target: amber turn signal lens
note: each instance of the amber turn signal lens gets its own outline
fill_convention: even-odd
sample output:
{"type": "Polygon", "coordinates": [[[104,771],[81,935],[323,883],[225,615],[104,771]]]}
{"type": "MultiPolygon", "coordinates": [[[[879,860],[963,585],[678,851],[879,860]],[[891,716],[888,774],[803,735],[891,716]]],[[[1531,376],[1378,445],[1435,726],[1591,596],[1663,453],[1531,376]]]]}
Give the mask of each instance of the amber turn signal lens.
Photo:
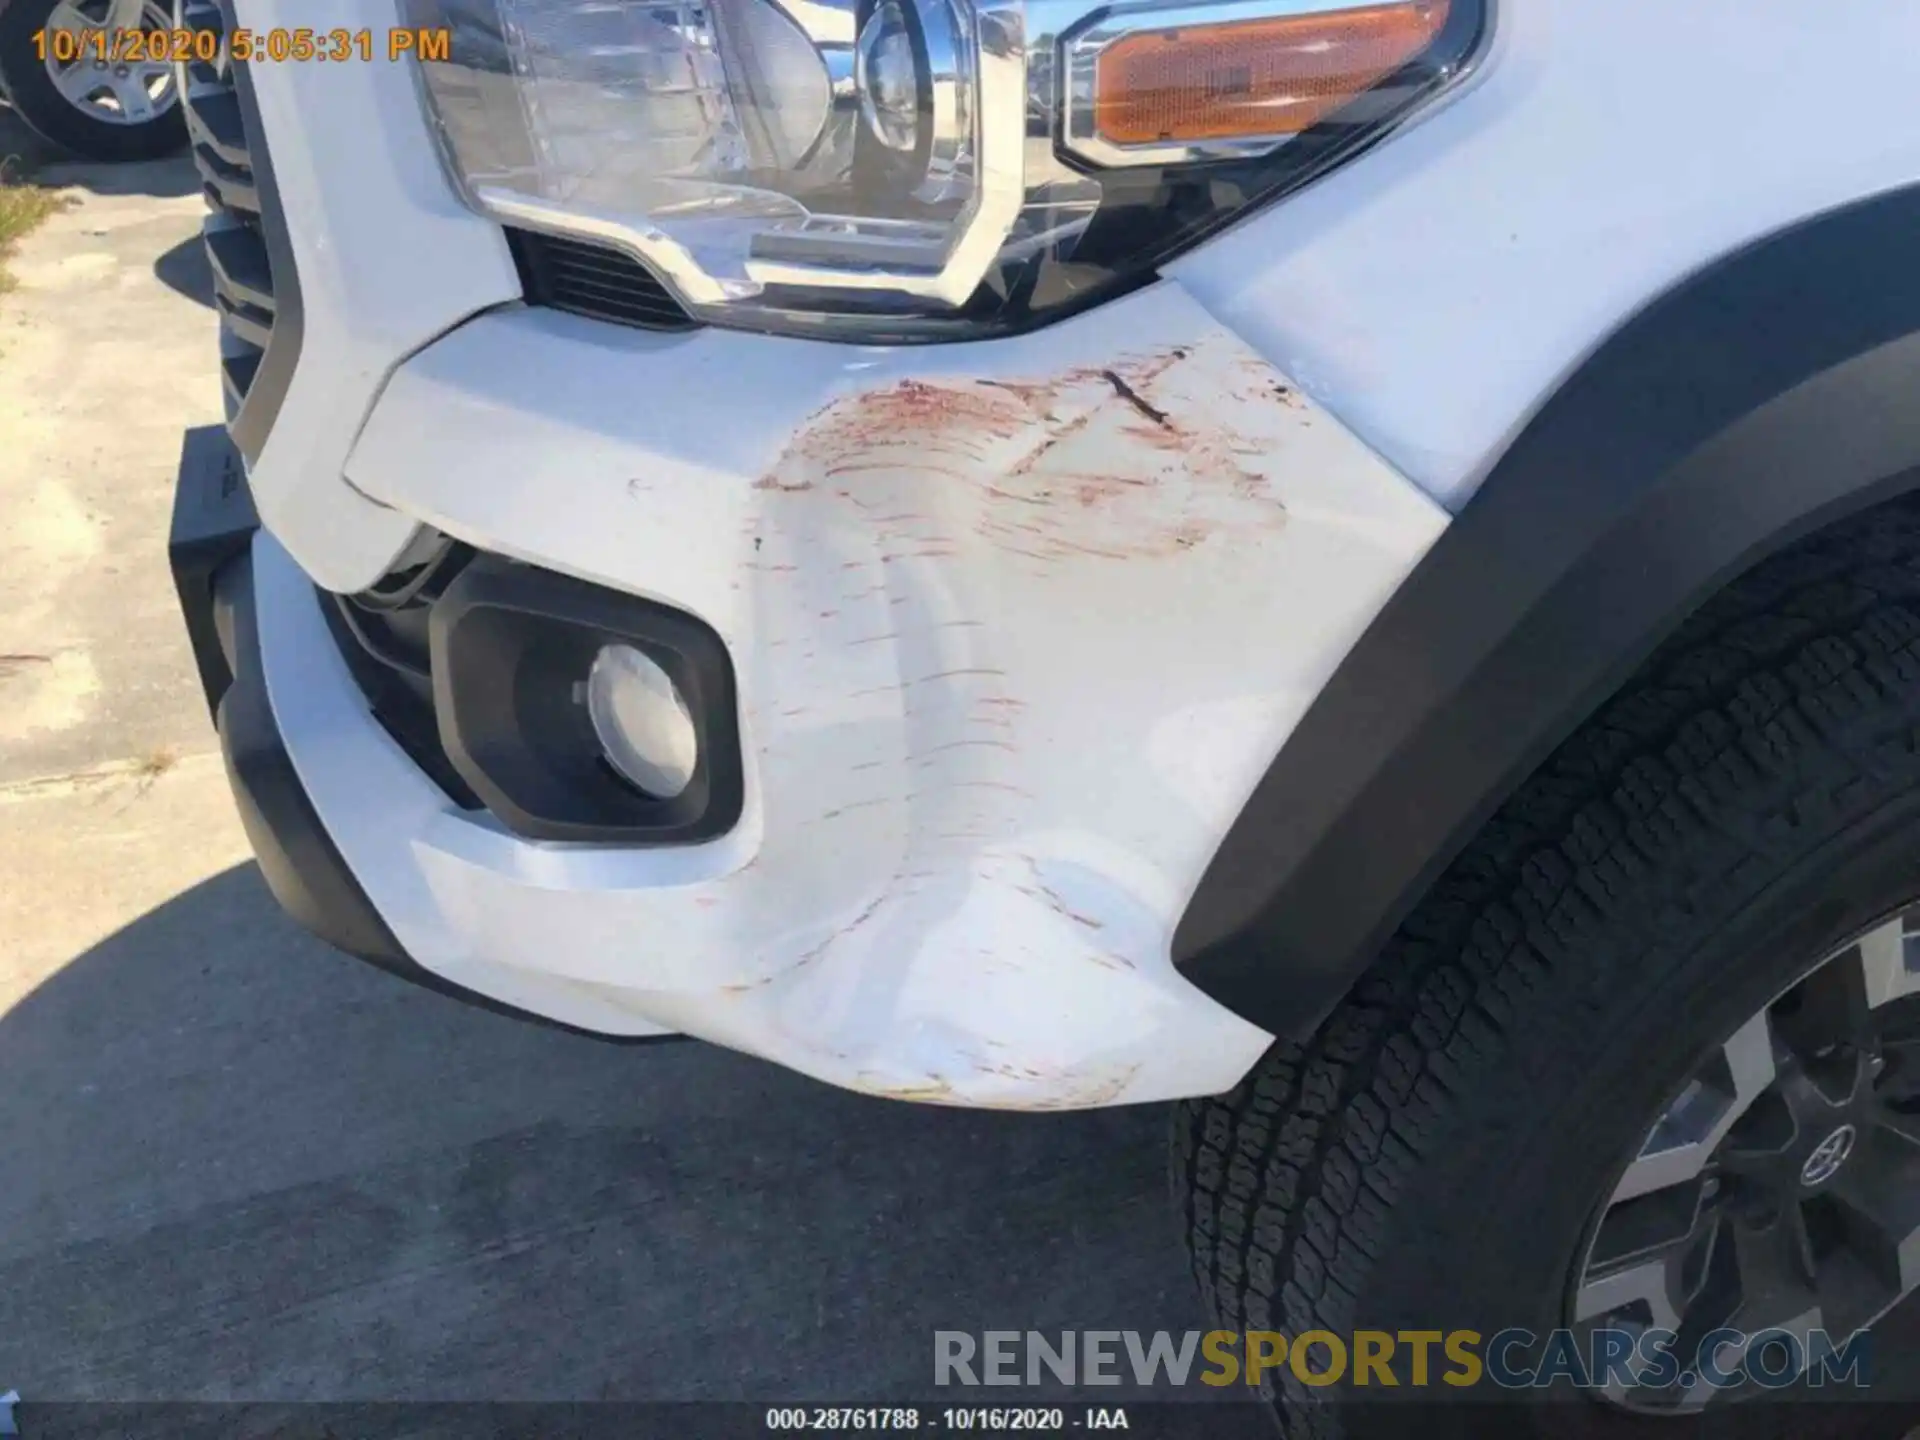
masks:
{"type": "Polygon", "coordinates": [[[1333,11],[1134,32],[1102,48],[1096,63],[1093,129],[1100,138],[1119,146],[1288,135],[1306,130],[1416,57],[1433,42],[1448,18],[1451,0],[1410,0],[1333,11]]]}

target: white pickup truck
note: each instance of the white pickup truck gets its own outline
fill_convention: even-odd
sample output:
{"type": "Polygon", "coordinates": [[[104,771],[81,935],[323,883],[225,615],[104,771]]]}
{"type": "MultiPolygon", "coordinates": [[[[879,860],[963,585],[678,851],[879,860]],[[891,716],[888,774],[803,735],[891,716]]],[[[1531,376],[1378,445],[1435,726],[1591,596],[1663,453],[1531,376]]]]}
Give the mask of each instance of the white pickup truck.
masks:
{"type": "MultiPolygon", "coordinates": [[[[1920,1281],[1920,958],[1906,920],[1920,877],[1920,9],[1879,0],[1500,0],[334,0],[321,30],[305,0],[182,0],[177,23],[223,42],[179,79],[206,188],[231,423],[188,439],[172,549],[185,612],[263,874],[289,911],[339,947],[433,988],[608,1038],[690,1034],[877,1097],[1032,1111],[1176,1100],[1175,1184],[1206,1302],[1231,1330],[1660,1330],[1690,1365],[1710,1334],[1854,1334],[1920,1281]]],[[[1698,1386],[1593,1383],[1576,1400],[1627,1430],[1755,1388],[1698,1386]]],[[[1270,1395],[1300,1434],[1365,1429],[1350,1393],[1277,1371],[1270,1395]]]]}

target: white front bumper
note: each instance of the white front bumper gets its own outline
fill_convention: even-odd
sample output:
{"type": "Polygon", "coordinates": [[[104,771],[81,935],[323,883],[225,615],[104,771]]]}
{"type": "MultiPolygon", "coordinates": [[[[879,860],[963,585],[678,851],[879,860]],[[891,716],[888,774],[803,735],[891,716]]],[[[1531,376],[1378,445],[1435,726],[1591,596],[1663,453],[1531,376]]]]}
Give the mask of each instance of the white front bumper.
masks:
{"type": "MultiPolygon", "coordinates": [[[[257,84],[308,318],[299,369],[252,478],[269,531],[256,545],[261,642],[269,689],[292,759],[343,856],[406,950],[425,968],[508,1003],[612,1034],[686,1031],[873,1094],[987,1106],[1053,1109],[1213,1093],[1238,1081],[1270,1039],[1190,986],[1169,959],[1172,931],[1209,858],[1287,733],[1366,624],[1443,528],[1445,514],[1170,281],[1019,339],[888,351],[704,330],[660,335],[500,303],[510,270],[497,229],[459,209],[434,166],[404,67],[283,67],[257,84]],[[452,804],[371,719],[324,622],[307,576],[344,590],[371,583],[419,522],[491,551],[655,599],[702,617],[728,644],[738,681],[748,792],[743,821],[723,839],[686,849],[623,849],[530,842],[452,804]]],[[[244,0],[264,25],[282,0],[244,0]]]]}
{"type": "Polygon", "coordinates": [[[527,309],[484,315],[417,355],[389,383],[348,464],[359,491],[470,543],[685,608],[719,631],[736,665],[749,787],[744,820],[724,839],[684,849],[614,849],[529,842],[451,804],[366,714],[304,577],[273,540],[260,541],[261,634],[270,691],[295,764],[348,863],[409,953],[445,978],[568,1022],[616,1033],[682,1030],[878,1095],[1019,1108],[1073,1107],[1215,1092],[1237,1081],[1269,1040],[1185,982],[1168,955],[1173,927],[1212,852],[1288,730],[1361,629],[1442,527],[1441,513],[1172,286],[1159,286],[1033,336],[993,343],[878,352],[709,331],[660,336],[527,309]]]}

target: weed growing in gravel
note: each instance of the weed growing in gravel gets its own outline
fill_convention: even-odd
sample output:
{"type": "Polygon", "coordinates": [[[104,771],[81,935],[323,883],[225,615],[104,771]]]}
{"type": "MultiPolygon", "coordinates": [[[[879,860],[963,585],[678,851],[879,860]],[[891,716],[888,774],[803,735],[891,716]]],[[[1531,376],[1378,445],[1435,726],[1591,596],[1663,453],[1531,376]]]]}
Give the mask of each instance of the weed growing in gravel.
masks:
{"type": "Polygon", "coordinates": [[[66,203],[60,192],[38,185],[19,171],[15,157],[0,158],[0,294],[10,290],[15,282],[4,266],[16,242],[66,203]]]}

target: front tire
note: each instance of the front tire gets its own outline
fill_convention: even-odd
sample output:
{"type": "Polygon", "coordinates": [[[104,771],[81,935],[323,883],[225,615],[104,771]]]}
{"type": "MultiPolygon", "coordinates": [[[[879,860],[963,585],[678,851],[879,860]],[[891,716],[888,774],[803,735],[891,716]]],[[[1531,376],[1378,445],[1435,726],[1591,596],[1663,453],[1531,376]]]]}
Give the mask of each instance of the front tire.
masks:
{"type": "MultiPolygon", "coordinates": [[[[1305,1043],[1281,1041],[1232,1094],[1179,1107],[1172,1165],[1196,1276],[1222,1327],[1285,1333],[1528,1328],[1541,1336],[1570,1323],[1601,1222],[1650,1129],[1728,1040],[1826,961],[1920,898],[1920,500],[1879,508],[1764,563],[1711,601],[1507,803],[1424,900],[1350,996],[1305,1043]]],[[[1404,1428],[1408,1414],[1347,1383],[1320,1389],[1285,1368],[1268,1375],[1288,1435],[1335,1436],[1404,1428]]],[[[1583,1393],[1534,1421],[1544,1434],[1659,1434],[1663,1421],[1583,1393]]],[[[1741,1435],[1766,1433],[1773,1408],[1738,1402],[1741,1435]]],[[[1419,1400],[1491,1399],[1487,1381],[1468,1391],[1435,1384],[1419,1400]]],[[[1913,1004],[1899,997],[1875,1018],[1910,1023],[1913,1004]]]]}

